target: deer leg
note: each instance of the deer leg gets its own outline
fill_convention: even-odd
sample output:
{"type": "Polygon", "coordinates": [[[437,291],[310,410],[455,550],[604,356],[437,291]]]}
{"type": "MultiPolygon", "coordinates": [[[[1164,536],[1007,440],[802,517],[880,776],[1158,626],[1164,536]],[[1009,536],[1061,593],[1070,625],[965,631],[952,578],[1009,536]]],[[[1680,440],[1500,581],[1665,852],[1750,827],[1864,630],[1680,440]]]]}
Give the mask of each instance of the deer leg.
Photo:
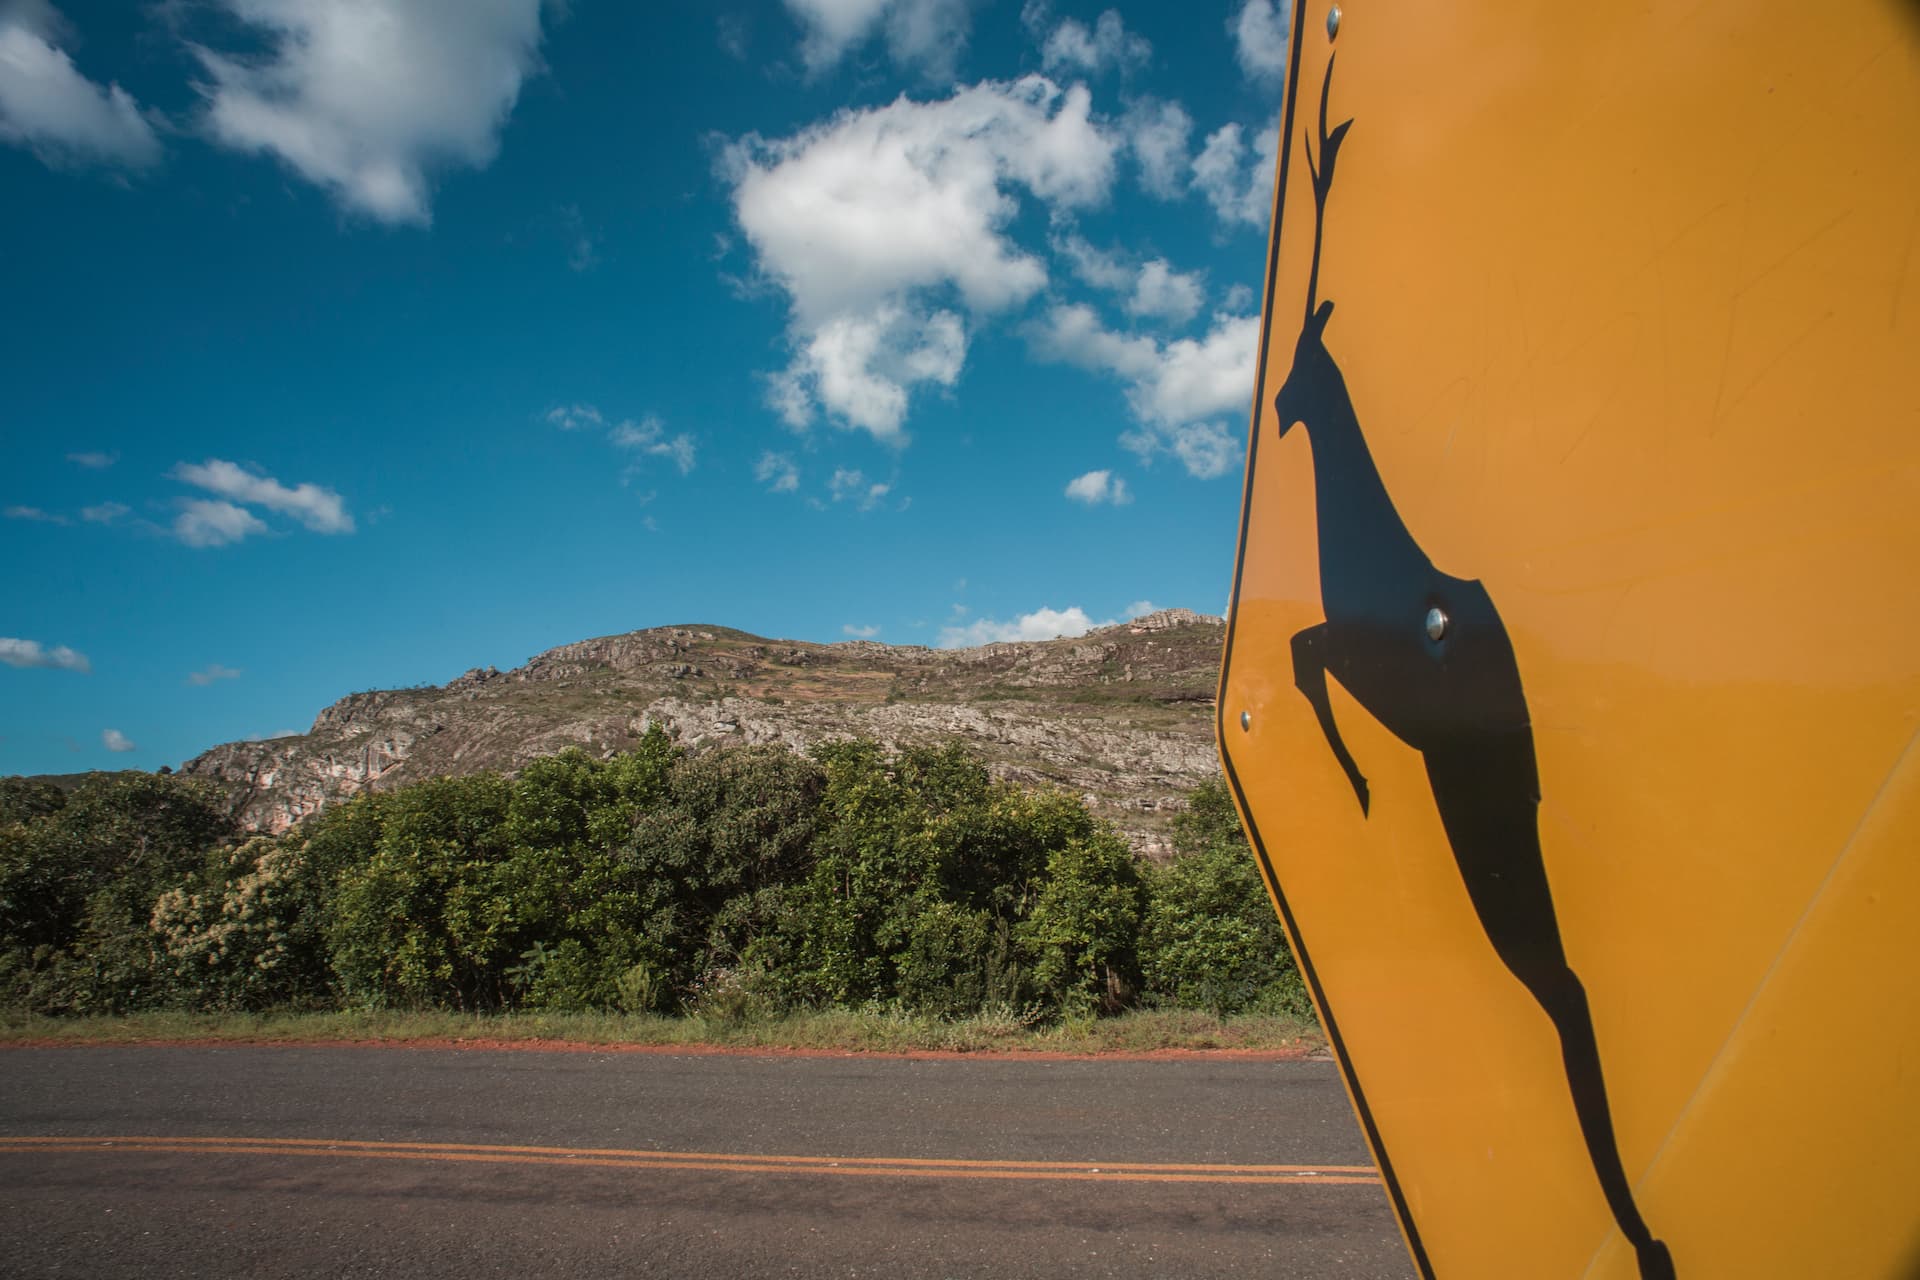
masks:
{"type": "Polygon", "coordinates": [[[1353,788],[1364,816],[1370,811],[1370,795],[1368,785],[1343,740],[1333,716],[1326,680],[1326,658],[1328,646],[1328,627],[1322,623],[1299,632],[1291,639],[1296,687],[1310,702],[1329,745],[1353,788]]]}
{"type": "Polygon", "coordinates": [[[1580,1130],[1603,1195],[1619,1229],[1633,1246],[1643,1280],[1672,1280],[1676,1272],[1667,1246],[1653,1236],[1638,1207],[1617,1146],[1588,999],[1566,957],[1542,857],[1537,828],[1538,784],[1530,731],[1464,734],[1426,750],[1425,760],[1437,807],[1475,911],[1498,957],[1550,1018],[1560,1041],[1564,1070],[1580,1130]]]}

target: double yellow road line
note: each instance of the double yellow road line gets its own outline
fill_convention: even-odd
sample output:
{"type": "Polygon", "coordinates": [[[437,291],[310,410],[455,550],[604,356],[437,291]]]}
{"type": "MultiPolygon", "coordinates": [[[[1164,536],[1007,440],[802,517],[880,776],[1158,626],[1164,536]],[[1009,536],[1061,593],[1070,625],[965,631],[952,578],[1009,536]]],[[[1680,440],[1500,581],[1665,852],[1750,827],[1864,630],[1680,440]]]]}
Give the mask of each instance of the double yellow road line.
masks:
{"type": "Polygon", "coordinates": [[[1371,1165],[1290,1165],[1172,1164],[1121,1162],[1018,1161],[746,1154],[446,1143],[389,1142],[276,1137],[185,1137],[146,1135],[103,1137],[57,1136],[0,1137],[0,1155],[30,1152],[111,1154],[146,1153],[283,1157],[287,1156],[546,1166],[700,1170],[721,1172],[803,1174],[841,1176],[1127,1182],[1211,1182],[1270,1185],[1381,1185],[1377,1170],[1371,1165]]]}

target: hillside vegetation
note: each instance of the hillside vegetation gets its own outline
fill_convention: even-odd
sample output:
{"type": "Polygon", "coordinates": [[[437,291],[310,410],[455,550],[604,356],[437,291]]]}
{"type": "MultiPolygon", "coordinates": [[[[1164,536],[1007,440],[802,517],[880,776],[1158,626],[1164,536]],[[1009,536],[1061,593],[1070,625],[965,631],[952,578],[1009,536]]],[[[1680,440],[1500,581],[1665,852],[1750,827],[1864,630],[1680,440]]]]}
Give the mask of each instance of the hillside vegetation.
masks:
{"type": "Polygon", "coordinates": [[[774,744],[686,748],[655,724],[628,749],[602,759],[578,748],[528,762],[514,778],[488,772],[430,779],[350,798],[277,835],[247,834],[216,786],[192,776],[93,774],[69,792],[27,779],[0,780],[0,998],[11,1011],[58,1015],[163,1010],[408,1010],[673,1012],[742,1023],[797,1010],[893,1010],[945,1020],[989,1013],[1020,1022],[1086,1019],[1135,1007],[1311,1013],[1225,792],[1216,778],[1197,786],[1170,827],[1171,859],[1144,861],[1074,793],[994,779],[979,754],[955,743],[887,748],[867,738],[820,743],[804,753],[774,744]]]}

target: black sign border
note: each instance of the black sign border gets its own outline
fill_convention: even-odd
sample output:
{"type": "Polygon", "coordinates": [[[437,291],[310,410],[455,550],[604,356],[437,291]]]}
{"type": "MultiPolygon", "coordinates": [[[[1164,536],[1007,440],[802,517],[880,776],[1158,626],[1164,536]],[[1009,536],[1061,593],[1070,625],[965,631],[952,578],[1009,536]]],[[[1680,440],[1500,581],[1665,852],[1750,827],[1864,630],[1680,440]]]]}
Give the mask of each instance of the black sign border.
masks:
{"type": "Polygon", "coordinates": [[[1277,269],[1292,156],[1303,42],[1308,2],[1294,0],[1289,45],[1289,67],[1281,128],[1281,138],[1259,344],[1258,368],[1252,406],[1234,578],[1216,702],[1216,739],[1222,764],[1240,810],[1260,869],[1273,897],[1322,1020],[1364,1132],[1373,1151],[1414,1262],[1424,1280],[1436,1280],[1432,1264],[1353,1065],[1301,931],[1267,853],[1229,748],[1227,689],[1231,672],[1260,436],[1260,410],[1267,397],[1268,362],[1277,282],[1277,269]]]}

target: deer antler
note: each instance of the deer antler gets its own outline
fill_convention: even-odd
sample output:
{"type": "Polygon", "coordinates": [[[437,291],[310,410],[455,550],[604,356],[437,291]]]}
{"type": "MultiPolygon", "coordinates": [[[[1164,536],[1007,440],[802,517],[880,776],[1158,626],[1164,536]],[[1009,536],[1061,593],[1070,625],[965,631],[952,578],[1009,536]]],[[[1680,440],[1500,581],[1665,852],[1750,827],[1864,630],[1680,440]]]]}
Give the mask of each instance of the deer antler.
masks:
{"type": "Polygon", "coordinates": [[[1306,305],[1306,318],[1311,321],[1316,307],[1317,283],[1323,237],[1326,200],[1330,189],[1339,146],[1353,123],[1352,118],[1339,125],[1329,134],[1327,127],[1328,103],[1335,55],[1330,55],[1324,80],[1318,122],[1322,166],[1316,170],[1312,148],[1303,135],[1303,148],[1312,183],[1316,207],[1314,244],[1306,305]]]}

